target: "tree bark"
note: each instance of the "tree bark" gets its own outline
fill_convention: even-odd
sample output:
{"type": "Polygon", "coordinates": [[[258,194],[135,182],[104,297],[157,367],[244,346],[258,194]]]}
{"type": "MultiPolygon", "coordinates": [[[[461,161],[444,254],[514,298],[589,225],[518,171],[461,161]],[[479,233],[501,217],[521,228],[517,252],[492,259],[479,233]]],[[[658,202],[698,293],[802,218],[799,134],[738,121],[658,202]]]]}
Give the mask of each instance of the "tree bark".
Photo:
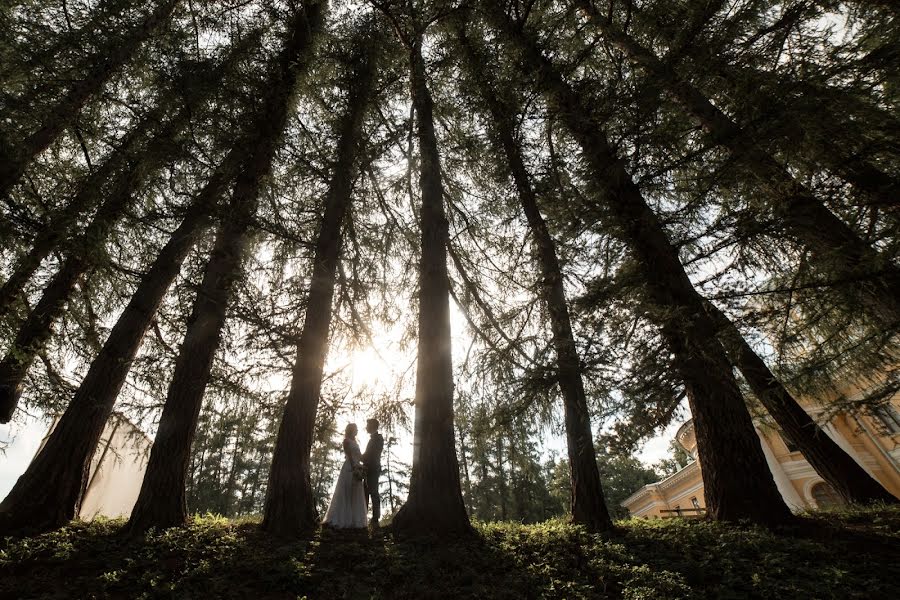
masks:
{"type": "Polygon", "coordinates": [[[811,191],[793,178],[789,172],[759,146],[752,137],[706,98],[699,90],[683,80],[668,66],[598,12],[589,0],[577,0],[577,4],[589,17],[591,22],[614,44],[667,88],[672,96],[706,129],[715,143],[725,146],[757,179],[760,186],[770,198],[773,213],[782,220],[791,234],[812,251],[812,260],[823,273],[835,273],[838,279],[852,281],[846,286],[887,328],[895,328],[900,321],[900,272],[887,257],[881,256],[823,204],[811,191]]]}
{"type": "Polygon", "coordinates": [[[734,521],[744,519],[763,524],[778,524],[789,520],[791,515],[776,487],[748,412],[723,349],[715,338],[715,327],[704,311],[703,306],[662,226],[610,145],[608,139],[585,103],[562,78],[528,33],[517,28],[497,6],[485,1],[483,5],[490,19],[519,53],[525,69],[534,74],[551,110],[564,124],[581,147],[589,169],[590,181],[603,198],[605,212],[615,233],[629,246],[643,275],[648,298],[657,308],[647,315],[659,324],[663,336],[673,353],[675,366],[684,382],[697,434],[698,449],[702,460],[705,495],[709,514],[713,519],[734,521]]]}
{"type": "Polygon", "coordinates": [[[270,532],[287,536],[310,532],[318,523],[314,496],[310,478],[310,455],[314,437],[316,415],[320,396],[324,364],[327,354],[336,272],[342,245],[342,225],[350,206],[353,183],[358,171],[359,154],[363,144],[363,122],[372,92],[375,67],[372,63],[372,42],[366,40],[353,75],[348,107],[341,124],[337,155],[325,201],[325,208],[316,243],[307,305],[302,332],[298,342],[290,390],[278,432],[269,478],[262,528],[270,532]]]}
{"type": "Polygon", "coordinates": [[[10,156],[0,158],[0,199],[5,198],[24,173],[28,165],[58,137],[66,127],[70,125],[86,103],[98,93],[102,88],[136,53],[145,41],[151,37],[167,23],[178,4],[178,0],[163,0],[149,16],[124,36],[122,43],[116,42],[106,49],[108,55],[91,57],[93,65],[84,79],[76,81],[70,90],[54,107],[41,117],[42,125],[10,152],[10,156]]]}
{"type": "Polygon", "coordinates": [[[227,184],[234,176],[239,162],[237,150],[233,150],[207,183],[138,286],[65,411],[41,451],[31,463],[0,506],[0,532],[6,527],[12,530],[28,528],[47,530],[62,526],[77,515],[81,490],[99,439],[130,369],[132,362],[164,296],[177,275],[187,254],[208,226],[209,216],[227,184]]]}
{"type": "Polygon", "coordinates": [[[263,179],[269,174],[276,149],[285,128],[295,88],[300,75],[308,69],[314,38],[324,22],[325,3],[313,0],[298,9],[292,20],[285,45],[279,55],[265,100],[251,130],[256,134],[247,141],[251,154],[242,166],[233,190],[228,214],[219,228],[215,244],[194,303],[186,334],[179,353],[140,492],[127,526],[128,533],[136,534],[153,527],[163,528],[183,525],[186,519],[185,481],[191,448],[206,386],[234,284],[240,273],[248,241],[248,230],[256,208],[263,179]]]}
{"type": "Polygon", "coordinates": [[[451,348],[449,302],[450,287],[446,259],[449,226],[444,211],[440,162],[433,120],[433,102],[427,85],[421,37],[417,37],[409,47],[410,91],[415,112],[420,158],[419,182],[422,201],[420,215],[421,237],[421,254],[419,268],[419,310],[413,459],[408,498],[393,519],[394,532],[407,535],[454,534],[469,534],[471,528],[462,497],[454,436],[453,395],[454,389],[451,348]]]}
{"type": "Polygon", "coordinates": [[[821,429],[749,345],[731,320],[710,302],[705,302],[706,309],[718,326],[718,334],[731,361],[741,372],[755,395],[785,435],[788,440],[798,447],[803,455],[820,476],[826,481],[849,503],[864,503],[880,502],[895,504],[899,501],[890,493],[821,429]]]}
{"type": "Polygon", "coordinates": [[[613,526],[606,506],[596,459],[589,411],[581,371],[581,364],[572,330],[569,309],[565,294],[563,275],[556,252],[556,246],[538,206],[538,201],[525,165],[520,145],[516,140],[513,120],[520,110],[508,102],[503,102],[497,92],[495,83],[461,25],[458,31],[458,38],[468,61],[470,72],[491,117],[489,124],[498,153],[505,156],[532,236],[535,252],[541,275],[541,297],[547,308],[550,320],[552,338],[557,360],[557,376],[563,400],[568,455],[571,467],[571,514],[574,521],[594,531],[609,531],[613,526]]]}

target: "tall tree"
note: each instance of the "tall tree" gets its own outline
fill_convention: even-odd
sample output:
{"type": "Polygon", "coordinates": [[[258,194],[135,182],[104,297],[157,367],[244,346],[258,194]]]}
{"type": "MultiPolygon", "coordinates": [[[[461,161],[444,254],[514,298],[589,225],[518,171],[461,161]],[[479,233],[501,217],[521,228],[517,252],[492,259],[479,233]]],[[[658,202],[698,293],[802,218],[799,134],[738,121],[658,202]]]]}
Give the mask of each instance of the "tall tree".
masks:
{"type": "Polygon", "coordinates": [[[376,67],[373,55],[380,41],[369,32],[354,39],[354,49],[348,61],[353,67],[348,84],[348,105],[338,127],[339,137],[329,185],[324,201],[324,212],[317,237],[303,328],[297,346],[290,391],[281,421],[270,472],[262,528],[274,533],[292,535],[312,529],[317,524],[316,506],[311,484],[310,459],[315,430],[316,414],[320,398],[324,365],[327,353],[337,266],[343,241],[342,227],[350,205],[354,181],[359,171],[358,163],[363,144],[363,123],[372,93],[376,67]]]}
{"type": "Polygon", "coordinates": [[[327,6],[324,1],[310,0],[296,8],[290,19],[285,44],[277,56],[260,111],[254,120],[250,136],[242,142],[252,150],[241,168],[234,186],[227,214],[223,218],[194,303],[186,334],[178,354],[174,371],[139,495],[128,523],[128,531],[135,533],[154,527],[169,527],[183,524],[187,516],[185,485],[191,447],[214,355],[219,342],[229,300],[247,251],[249,227],[255,213],[263,181],[271,171],[273,159],[287,122],[298,81],[309,67],[315,39],[323,25],[327,6]]]}
{"type": "Polygon", "coordinates": [[[162,28],[169,20],[178,4],[179,0],[162,0],[150,14],[129,31],[116,35],[95,55],[85,61],[89,66],[84,78],[78,79],[58,103],[39,117],[41,124],[37,130],[29,134],[19,143],[8,150],[8,155],[0,157],[0,199],[5,198],[24,173],[28,165],[60,135],[65,128],[70,125],[81,110],[125,64],[129,62],[142,45],[162,28]]]}
{"type": "Polygon", "coordinates": [[[399,17],[392,3],[375,3],[391,21],[408,54],[411,102],[415,113],[419,158],[421,253],[419,265],[419,304],[413,459],[408,498],[393,519],[394,530],[403,534],[467,534],[471,529],[462,496],[454,432],[454,388],[451,346],[449,299],[450,287],[447,265],[447,249],[449,226],[445,213],[440,157],[434,123],[434,104],[428,84],[422,49],[426,28],[441,14],[425,19],[422,6],[413,7],[404,18],[399,17]]]}
{"type": "Polygon", "coordinates": [[[540,211],[537,196],[532,185],[515,131],[514,120],[520,111],[509,99],[501,97],[495,78],[489,73],[484,54],[475,47],[466,32],[465,22],[459,19],[456,30],[457,38],[465,56],[467,70],[483,101],[490,118],[489,126],[497,153],[505,157],[533,240],[535,256],[541,275],[540,296],[547,307],[554,348],[556,353],[557,380],[562,394],[568,454],[571,467],[571,513],[574,521],[583,524],[592,530],[604,531],[612,529],[612,522],[605,503],[593,444],[590,414],[581,373],[581,364],[574,337],[564,286],[564,278],[556,250],[556,244],[540,211]]]}
{"type": "Polygon", "coordinates": [[[578,5],[608,40],[649,73],[709,132],[715,142],[724,146],[757,178],[759,184],[769,197],[773,212],[789,232],[812,251],[812,261],[825,273],[834,273],[838,279],[851,283],[847,286],[888,328],[900,323],[900,271],[888,257],[881,256],[823,204],[811,191],[798,181],[733,120],[717,107],[694,86],[678,77],[675,71],[599,12],[590,0],[576,0],[578,5]]]}
{"type": "Polygon", "coordinates": [[[674,362],[686,389],[697,433],[698,447],[704,466],[704,486],[709,515],[718,520],[750,520],[757,523],[776,524],[789,520],[790,512],[777,490],[747,409],[723,349],[715,338],[716,326],[705,313],[701,297],[697,294],[659,220],[626,170],[586,101],[577,94],[540,50],[531,33],[511,20],[501,6],[486,2],[482,5],[487,16],[522,61],[524,70],[532,73],[551,110],[582,148],[590,179],[602,201],[612,229],[630,248],[642,275],[647,296],[655,308],[651,313],[674,356],[674,362]]]}

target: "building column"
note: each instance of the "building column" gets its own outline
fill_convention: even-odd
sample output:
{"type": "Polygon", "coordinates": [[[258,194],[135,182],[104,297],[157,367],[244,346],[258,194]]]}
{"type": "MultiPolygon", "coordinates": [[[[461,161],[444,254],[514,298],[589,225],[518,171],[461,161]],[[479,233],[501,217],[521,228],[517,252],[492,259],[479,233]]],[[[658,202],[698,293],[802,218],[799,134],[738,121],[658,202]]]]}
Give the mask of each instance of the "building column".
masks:
{"type": "Polygon", "coordinates": [[[759,436],[765,458],[772,474],[777,488],[785,502],[789,507],[794,512],[808,508],[807,504],[803,500],[796,491],[793,485],[772,451],[765,436],[756,428],[757,435],[759,436]]]}

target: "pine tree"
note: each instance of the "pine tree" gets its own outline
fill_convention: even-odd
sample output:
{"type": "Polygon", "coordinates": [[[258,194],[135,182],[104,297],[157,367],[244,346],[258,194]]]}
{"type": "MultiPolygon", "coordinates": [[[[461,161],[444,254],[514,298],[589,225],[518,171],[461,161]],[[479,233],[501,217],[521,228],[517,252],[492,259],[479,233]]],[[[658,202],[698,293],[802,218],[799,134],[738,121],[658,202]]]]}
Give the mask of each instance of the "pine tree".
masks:
{"type": "Polygon", "coordinates": [[[304,324],[297,346],[291,386],[278,434],[267,490],[266,505],[262,527],[271,532],[283,535],[292,535],[313,529],[317,521],[311,482],[310,459],[325,360],[327,353],[337,266],[342,245],[342,226],[350,205],[354,179],[358,173],[358,163],[363,144],[363,123],[371,96],[377,67],[373,55],[379,40],[369,34],[369,38],[354,39],[355,50],[348,61],[354,68],[348,85],[348,106],[339,126],[340,134],[332,175],[324,202],[324,211],[317,239],[304,324]]]}
{"type": "Polygon", "coordinates": [[[571,465],[572,483],[571,513],[574,521],[583,524],[592,530],[603,531],[612,529],[612,523],[606,508],[593,445],[590,416],[564,287],[563,275],[556,250],[556,244],[539,209],[537,196],[533,188],[514,129],[513,120],[519,112],[515,106],[500,99],[493,76],[488,73],[483,53],[479,53],[467,35],[464,23],[460,23],[457,32],[458,40],[467,61],[467,69],[485,104],[491,120],[490,124],[497,152],[505,157],[517,191],[519,201],[528,223],[542,277],[540,296],[547,306],[556,355],[557,377],[563,400],[569,460],[571,465]]]}
{"type": "MultiPolygon", "coordinates": [[[[80,203],[96,202],[95,192],[103,198],[90,222],[81,233],[69,242],[67,255],[57,273],[44,290],[39,302],[29,313],[19,329],[12,347],[0,363],[0,422],[6,423],[11,419],[24,387],[24,380],[31,365],[50,337],[54,321],[58,319],[72,295],[80,278],[104,258],[102,247],[115,225],[136,201],[145,181],[167,161],[171,160],[184,152],[184,132],[188,126],[195,105],[214,89],[208,84],[176,112],[174,116],[163,122],[141,149],[125,148],[123,157],[112,157],[111,161],[121,164],[121,168],[104,187],[101,182],[88,181],[88,197],[75,199],[80,203]]],[[[49,228],[36,242],[32,252],[19,267],[12,278],[21,277],[34,266],[37,255],[49,252],[55,234],[49,228]]],[[[232,62],[243,54],[239,49],[214,70],[213,80],[233,66],[232,62]]],[[[67,212],[73,208],[70,204],[53,225],[62,227],[73,217],[67,212]]]]}
{"type": "Polygon", "coordinates": [[[40,117],[41,126],[16,145],[7,150],[8,155],[0,158],[0,198],[5,198],[24,173],[29,164],[58,137],[84,107],[102,88],[136,53],[144,43],[166,25],[179,4],[178,0],[163,0],[147,17],[120,38],[117,36],[109,41],[109,46],[104,48],[96,55],[86,61],[90,66],[85,78],[78,80],[57,104],[40,117]]]}
{"type": "Polygon", "coordinates": [[[454,434],[453,401],[454,390],[450,332],[449,294],[450,289],[447,265],[448,222],[445,213],[440,157],[434,123],[434,105],[427,81],[426,65],[422,53],[425,32],[428,23],[417,8],[406,15],[406,23],[401,23],[394,7],[374,2],[393,21],[398,36],[408,52],[411,102],[415,112],[419,159],[421,254],[419,266],[419,302],[413,462],[407,501],[393,518],[394,531],[403,534],[467,534],[471,530],[462,497],[454,434]]]}
{"type": "Polygon", "coordinates": [[[719,336],[732,362],[741,372],[754,394],[789,440],[800,449],[803,455],[816,471],[827,482],[849,503],[864,503],[881,502],[894,504],[899,501],[829,437],[809,415],[751,347],[731,320],[716,306],[707,301],[706,309],[719,328],[719,336]]]}
{"type": "Polygon", "coordinates": [[[287,122],[298,81],[308,69],[316,36],[322,27],[326,10],[323,2],[312,0],[297,8],[291,19],[285,44],[278,55],[264,101],[254,121],[250,136],[242,142],[251,149],[237,177],[227,211],[217,232],[213,250],[207,262],[172,378],[140,492],[127,526],[129,532],[138,533],[152,527],[167,527],[183,525],[187,515],[185,484],[191,446],[214,355],[219,342],[229,300],[248,248],[248,232],[255,212],[264,178],[271,172],[273,158],[287,122]]]}
{"type": "Polygon", "coordinates": [[[46,225],[36,235],[27,253],[16,261],[10,275],[0,290],[0,316],[5,316],[13,307],[18,295],[41,264],[70,234],[81,218],[102,200],[104,188],[125,165],[136,152],[140,152],[140,143],[163,119],[164,114],[170,109],[168,98],[163,98],[125,137],[118,146],[94,171],[87,175],[66,205],[48,216],[46,225]]]}
{"type": "Polygon", "coordinates": [[[142,280],[63,414],[39,453],[0,505],[0,526],[13,530],[26,528],[51,529],[64,525],[77,514],[80,498],[97,444],[145,334],[166,292],[177,275],[187,254],[207,227],[216,201],[235,174],[238,152],[233,150],[203,189],[142,280]]]}
{"type": "Polygon", "coordinates": [[[637,43],[594,7],[590,0],[578,0],[578,5],[611,42],[665,86],[673,96],[710,134],[715,142],[724,146],[755,175],[762,188],[767,194],[776,216],[792,234],[812,251],[813,261],[825,272],[834,272],[839,280],[852,282],[852,288],[864,304],[889,328],[900,321],[900,272],[887,257],[882,257],[815,197],[813,193],[789,174],[786,169],[760,148],[757,142],[694,87],[681,79],[657,57],[637,43]]]}
{"type": "Polygon", "coordinates": [[[564,124],[582,148],[584,161],[589,165],[592,181],[603,201],[615,231],[630,247],[641,273],[648,298],[655,306],[651,315],[659,324],[660,330],[675,358],[676,367],[685,385],[697,433],[698,447],[704,466],[704,488],[709,515],[718,520],[749,520],[760,523],[776,524],[788,520],[791,514],[777,490],[727,358],[715,337],[715,326],[704,313],[703,306],[662,226],[617,156],[585,102],[569,86],[539,49],[530,34],[511,20],[500,7],[483,5],[490,21],[516,50],[526,69],[534,74],[551,110],[564,124]]]}

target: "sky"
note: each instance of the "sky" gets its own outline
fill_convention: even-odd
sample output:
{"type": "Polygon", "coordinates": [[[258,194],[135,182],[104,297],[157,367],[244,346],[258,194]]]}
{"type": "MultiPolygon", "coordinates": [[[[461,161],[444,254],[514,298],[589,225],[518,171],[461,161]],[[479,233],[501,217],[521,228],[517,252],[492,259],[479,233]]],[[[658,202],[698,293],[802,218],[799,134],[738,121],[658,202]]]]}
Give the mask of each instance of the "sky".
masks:
{"type": "Polygon", "coordinates": [[[20,410],[16,416],[16,421],[0,426],[0,499],[4,498],[30,462],[38,448],[50,424],[41,419],[29,416],[22,419],[20,410]]]}

